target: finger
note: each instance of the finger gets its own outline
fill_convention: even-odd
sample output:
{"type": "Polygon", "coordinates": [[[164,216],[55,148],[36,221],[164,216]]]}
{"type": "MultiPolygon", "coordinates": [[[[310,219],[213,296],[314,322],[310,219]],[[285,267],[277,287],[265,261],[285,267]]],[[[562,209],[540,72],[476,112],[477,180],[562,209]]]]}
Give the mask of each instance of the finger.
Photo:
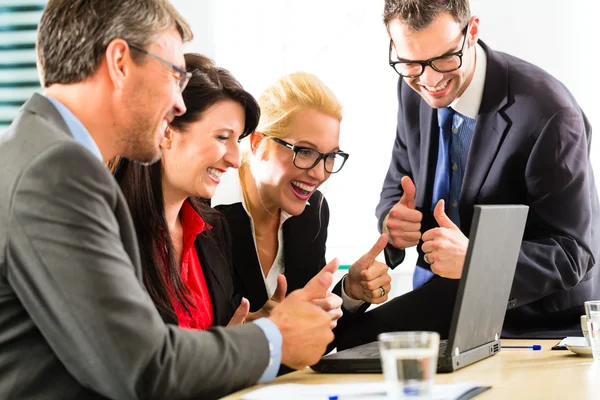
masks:
{"type": "Polygon", "coordinates": [[[421,247],[423,253],[432,253],[436,248],[435,242],[434,240],[430,240],[428,241],[424,241],[423,245],[421,247]]]}
{"type": "Polygon", "coordinates": [[[381,299],[387,299],[389,292],[391,289],[391,285],[387,284],[389,285],[382,286],[384,290],[384,294],[382,296],[382,294],[380,286],[373,290],[367,291],[368,290],[363,291],[364,299],[366,301],[370,303],[380,303],[385,301],[381,299]]]}
{"type": "Polygon", "coordinates": [[[427,242],[432,241],[439,237],[443,235],[443,232],[441,228],[433,228],[423,233],[422,238],[423,242],[427,242]]]}
{"type": "Polygon", "coordinates": [[[414,209],[415,207],[415,199],[416,189],[413,182],[409,176],[404,176],[401,181],[401,185],[403,190],[403,195],[400,201],[400,203],[404,205],[409,208],[414,209]]]}
{"type": "Polygon", "coordinates": [[[387,226],[389,232],[395,231],[412,232],[419,232],[421,228],[421,222],[412,222],[401,219],[394,219],[389,222],[387,226]]]}
{"type": "Polygon", "coordinates": [[[333,281],[333,274],[338,268],[340,263],[338,259],[334,258],[316,275],[301,289],[295,291],[287,297],[293,296],[301,300],[309,301],[323,298],[327,295],[329,287],[330,287],[333,281]]]}
{"type": "Polygon", "coordinates": [[[390,231],[389,234],[392,239],[392,243],[397,247],[402,243],[409,244],[406,246],[402,246],[402,248],[413,246],[419,243],[419,241],[421,238],[421,232],[412,232],[394,231],[390,231]]]}
{"type": "Polygon", "coordinates": [[[287,281],[284,275],[283,274],[279,274],[277,280],[277,287],[271,299],[274,301],[278,302],[278,303],[284,300],[287,292],[287,281]]]}
{"type": "Polygon", "coordinates": [[[434,217],[440,227],[451,229],[458,229],[456,225],[452,221],[446,214],[444,210],[445,204],[443,199],[438,202],[434,210],[434,217]]]}
{"type": "Polygon", "coordinates": [[[249,301],[245,298],[242,298],[240,305],[239,305],[230,321],[228,325],[230,326],[235,325],[239,325],[243,324],[248,315],[250,307],[249,301]]]}
{"type": "Polygon", "coordinates": [[[380,235],[374,246],[355,263],[360,265],[361,270],[370,266],[378,255],[383,251],[386,246],[388,242],[388,235],[384,233],[380,235]]]}
{"type": "Polygon", "coordinates": [[[333,321],[337,321],[338,319],[342,317],[343,313],[340,306],[340,308],[337,308],[330,310],[327,312],[330,317],[332,320],[333,321]]]}
{"type": "Polygon", "coordinates": [[[401,220],[411,222],[420,223],[422,220],[422,212],[418,210],[405,207],[406,208],[394,208],[390,211],[387,223],[388,228],[393,225],[394,220],[401,220]]]}
{"type": "Polygon", "coordinates": [[[362,278],[360,284],[364,289],[373,290],[381,286],[389,283],[392,279],[388,272],[388,268],[386,264],[379,263],[366,271],[363,271],[362,278]]]}
{"type": "Polygon", "coordinates": [[[388,300],[390,291],[391,289],[391,285],[387,285],[383,286],[385,293],[382,297],[381,293],[381,289],[376,289],[378,290],[371,293],[378,293],[374,295],[376,296],[374,297],[370,297],[367,301],[372,304],[380,304],[388,300]]]}
{"type": "Polygon", "coordinates": [[[340,264],[339,259],[335,258],[329,262],[326,266],[322,268],[320,272],[328,272],[331,274],[335,273],[337,270],[340,264]]]}
{"type": "Polygon", "coordinates": [[[325,298],[313,300],[312,303],[318,306],[322,309],[327,312],[341,307],[343,302],[341,298],[333,293],[329,293],[325,298]]]}

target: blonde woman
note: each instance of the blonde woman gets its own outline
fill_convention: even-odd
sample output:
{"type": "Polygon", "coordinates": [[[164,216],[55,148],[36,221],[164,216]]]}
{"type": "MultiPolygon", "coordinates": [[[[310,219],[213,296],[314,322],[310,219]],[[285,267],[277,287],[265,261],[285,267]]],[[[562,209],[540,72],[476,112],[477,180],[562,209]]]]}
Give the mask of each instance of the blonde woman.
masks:
{"type": "MultiPolygon", "coordinates": [[[[239,170],[239,189],[221,197],[216,207],[226,216],[232,237],[233,261],[236,285],[242,296],[249,299],[251,312],[257,310],[277,291],[279,275],[284,274],[289,292],[302,287],[325,266],[325,251],[329,218],[329,209],[323,194],[317,190],[333,174],[340,172],[349,156],[339,148],[340,125],[342,117],[340,104],[330,89],[316,76],[306,73],[295,73],[283,77],[268,88],[258,99],[261,115],[257,129],[252,133],[239,170]]],[[[337,319],[345,312],[346,317],[338,321],[338,331],[353,313],[362,312],[372,303],[383,303],[388,297],[391,279],[386,265],[374,260],[387,244],[387,235],[382,235],[372,249],[351,266],[349,272],[334,289],[332,294],[319,301],[319,305],[337,319]]]]}

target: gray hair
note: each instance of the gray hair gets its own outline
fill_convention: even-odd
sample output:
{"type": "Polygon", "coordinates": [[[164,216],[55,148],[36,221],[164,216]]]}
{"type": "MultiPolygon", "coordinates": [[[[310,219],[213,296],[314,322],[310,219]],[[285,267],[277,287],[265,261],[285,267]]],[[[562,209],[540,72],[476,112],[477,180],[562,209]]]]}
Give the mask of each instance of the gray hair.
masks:
{"type": "Polygon", "coordinates": [[[466,26],[471,16],[469,0],[386,0],[384,6],[383,19],[387,28],[393,19],[398,19],[404,24],[408,26],[412,31],[417,32],[427,27],[440,13],[445,12],[450,13],[461,26],[466,26]]]}
{"type": "MultiPolygon", "coordinates": [[[[39,26],[36,46],[38,67],[42,86],[47,87],[55,83],[66,84],[82,82],[95,73],[110,42],[118,37],[145,49],[157,35],[176,28],[181,36],[183,43],[191,40],[193,35],[188,24],[172,5],[166,0],[50,0],[43,12],[39,26]]],[[[135,54],[135,61],[139,61],[143,55],[135,54]]]]}

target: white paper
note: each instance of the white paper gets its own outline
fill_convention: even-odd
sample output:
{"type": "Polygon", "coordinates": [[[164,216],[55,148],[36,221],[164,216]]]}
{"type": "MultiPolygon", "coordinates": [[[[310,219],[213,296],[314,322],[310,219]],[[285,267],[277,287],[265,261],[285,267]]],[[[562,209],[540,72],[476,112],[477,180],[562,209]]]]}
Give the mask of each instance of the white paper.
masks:
{"type": "MultiPolygon", "coordinates": [[[[327,400],[334,396],[338,396],[339,400],[350,399],[375,400],[380,400],[387,399],[385,382],[375,382],[373,383],[326,384],[284,384],[267,386],[245,394],[241,399],[248,400],[327,400]]],[[[463,394],[479,386],[479,384],[471,382],[464,383],[439,385],[434,385],[433,392],[433,400],[453,400],[459,397],[463,394]]]]}

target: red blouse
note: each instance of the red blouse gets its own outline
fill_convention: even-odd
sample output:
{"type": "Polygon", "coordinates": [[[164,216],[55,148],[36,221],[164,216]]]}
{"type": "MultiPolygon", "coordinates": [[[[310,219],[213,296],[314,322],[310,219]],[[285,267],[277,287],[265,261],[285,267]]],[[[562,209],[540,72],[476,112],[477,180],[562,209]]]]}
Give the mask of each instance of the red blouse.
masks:
{"type": "Polygon", "coordinates": [[[186,312],[184,306],[171,293],[171,301],[178,319],[178,327],[185,328],[204,330],[212,326],[214,320],[214,316],[211,299],[197,252],[194,244],[197,236],[205,230],[211,228],[200,216],[194,209],[188,201],[185,201],[182,207],[180,218],[183,232],[183,245],[181,271],[181,276],[184,283],[188,288],[191,295],[192,302],[196,308],[188,306],[191,316],[186,312]]]}

